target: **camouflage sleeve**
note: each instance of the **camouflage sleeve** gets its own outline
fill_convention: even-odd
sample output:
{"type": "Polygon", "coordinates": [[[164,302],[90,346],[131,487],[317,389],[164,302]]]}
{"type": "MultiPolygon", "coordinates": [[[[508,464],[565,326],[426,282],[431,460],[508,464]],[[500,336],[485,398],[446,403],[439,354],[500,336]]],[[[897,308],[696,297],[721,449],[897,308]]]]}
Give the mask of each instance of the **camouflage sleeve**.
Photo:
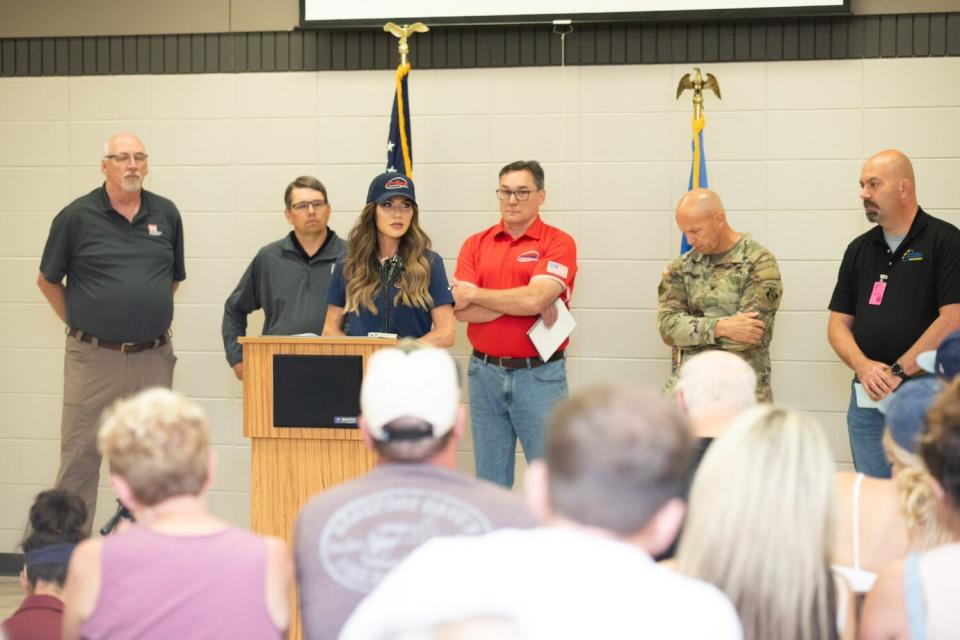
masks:
{"type": "Polygon", "coordinates": [[[768,345],[772,334],[775,315],[779,307],[783,290],[781,277],[776,259],[769,251],[765,250],[757,254],[753,263],[749,280],[744,289],[740,300],[739,311],[744,312],[758,311],[758,317],[765,325],[765,334],[759,345],[752,345],[736,342],[726,338],[718,338],[717,343],[726,350],[733,351],[747,351],[768,345]]]}
{"type": "Polygon", "coordinates": [[[703,346],[714,344],[714,331],[717,319],[693,316],[689,311],[688,298],[684,280],[681,259],[676,259],[669,265],[662,278],[658,288],[658,329],[664,342],[672,346],[683,347],[703,346]]]}

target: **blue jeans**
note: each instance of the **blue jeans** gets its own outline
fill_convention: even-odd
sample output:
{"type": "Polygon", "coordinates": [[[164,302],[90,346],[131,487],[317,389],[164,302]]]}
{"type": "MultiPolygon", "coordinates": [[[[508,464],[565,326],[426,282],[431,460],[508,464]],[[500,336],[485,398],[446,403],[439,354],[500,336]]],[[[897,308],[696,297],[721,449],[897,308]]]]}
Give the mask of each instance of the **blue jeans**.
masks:
{"type": "Polygon", "coordinates": [[[872,477],[891,478],[891,465],[883,449],[882,438],[884,427],[884,416],[876,409],[858,407],[854,388],[851,384],[851,396],[847,414],[848,433],[855,469],[872,477]]]}
{"type": "Polygon", "coordinates": [[[513,486],[515,464],[516,442],[519,437],[527,461],[544,457],[544,433],[547,417],[554,405],[568,395],[564,359],[528,369],[506,369],[471,356],[468,369],[471,420],[477,477],[490,481],[509,488],[513,486]]]}

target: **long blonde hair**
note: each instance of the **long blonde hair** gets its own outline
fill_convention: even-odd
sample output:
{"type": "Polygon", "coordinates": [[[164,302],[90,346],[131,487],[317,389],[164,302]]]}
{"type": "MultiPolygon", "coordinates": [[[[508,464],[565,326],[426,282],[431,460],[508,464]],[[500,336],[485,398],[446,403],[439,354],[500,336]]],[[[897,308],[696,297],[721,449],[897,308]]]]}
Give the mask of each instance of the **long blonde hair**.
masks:
{"type": "Polygon", "coordinates": [[[823,640],[836,638],[836,596],[829,568],[836,519],[835,466],[824,434],[815,420],[799,413],[762,405],[743,412],[708,450],[696,474],[690,496],[689,510],[677,558],[677,568],[683,573],[710,582],[726,593],[740,614],[746,640],[823,640]]]}
{"type": "Polygon", "coordinates": [[[905,449],[896,443],[887,427],[884,431],[882,443],[890,461],[897,464],[903,468],[894,475],[894,479],[900,499],[901,510],[906,520],[908,538],[911,548],[917,550],[930,549],[952,541],[953,537],[942,521],[938,511],[938,502],[930,484],[931,478],[920,456],[905,449]]]}
{"type": "MultiPolygon", "coordinates": [[[[348,236],[348,245],[343,272],[346,285],[346,303],[344,309],[345,313],[358,313],[362,307],[374,314],[378,313],[374,300],[381,287],[380,264],[378,257],[378,232],[376,224],[376,201],[366,204],[348,236]]],[[[417,204],[411,202],[413,214],[410,226],[401,238],[397,255],[402,259],[405,270],[393,301],[394,305],[403,305],[428,310],[433,306],[433,299],[429,292],[430,266],[425,252],[431,248],[431,241],[419,226],[417,204]]]]}

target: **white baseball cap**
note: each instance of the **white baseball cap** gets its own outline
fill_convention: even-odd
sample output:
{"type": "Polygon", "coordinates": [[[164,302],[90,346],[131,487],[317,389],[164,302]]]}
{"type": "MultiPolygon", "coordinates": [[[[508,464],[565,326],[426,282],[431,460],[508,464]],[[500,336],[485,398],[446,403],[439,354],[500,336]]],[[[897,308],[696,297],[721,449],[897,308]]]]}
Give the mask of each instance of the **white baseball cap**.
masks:
{"type": "Polygon", "coordinates": [[[387,348],[377,351],[370,357],[361,390],[361,412],[370,435],[381,442],[391,439],[384,427],[395,420],[409,418],[422,420],[432,427],[432,438],[439,438],[451,430],[456,419],[460,390],[456,363],[446,351],[438,348],[415,346],[411,349],[387,348]]]}

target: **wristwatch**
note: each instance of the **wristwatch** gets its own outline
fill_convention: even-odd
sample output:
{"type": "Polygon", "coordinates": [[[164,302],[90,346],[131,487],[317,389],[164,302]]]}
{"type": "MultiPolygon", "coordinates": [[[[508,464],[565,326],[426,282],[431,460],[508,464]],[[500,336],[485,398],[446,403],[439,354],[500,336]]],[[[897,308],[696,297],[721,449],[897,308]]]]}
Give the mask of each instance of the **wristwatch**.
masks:
{"type": "Polygon", "coordinates": [[[897,376],[906,381],[909,377],[904,371],[903,367],[899,362],[895,362],[892,366],[890,370],[892,374],[897,376]]]}

